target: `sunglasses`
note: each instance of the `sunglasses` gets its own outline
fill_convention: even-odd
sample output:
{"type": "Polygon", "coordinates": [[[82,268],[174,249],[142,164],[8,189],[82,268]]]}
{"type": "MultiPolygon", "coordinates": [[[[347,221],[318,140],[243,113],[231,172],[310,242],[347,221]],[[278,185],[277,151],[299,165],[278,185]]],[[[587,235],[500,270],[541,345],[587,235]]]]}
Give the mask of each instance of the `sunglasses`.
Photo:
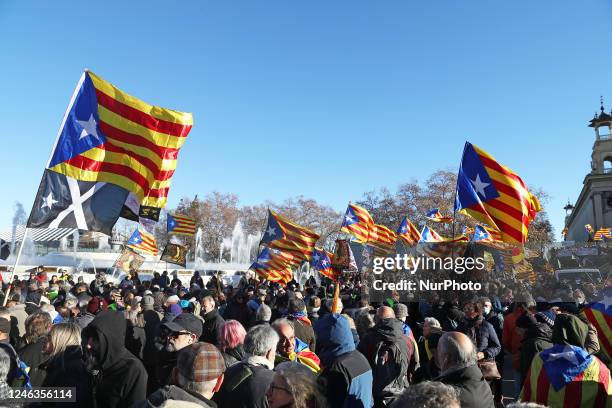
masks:
{"type": "Polygon", "coordinates": [[[182,335],[191,335],[191,333],[187,332],[173,332],[169,334],[168,337],[173,338],[177,338],[182,335]]]}
{"type": "Polygon", "coordinates": [[[277,386],[272,383],[269,388],[271,389],[269,390],[281,390],[287,392],[289,394],[291,394],[291,391],[288,389],[283,387],[277,386]]]}

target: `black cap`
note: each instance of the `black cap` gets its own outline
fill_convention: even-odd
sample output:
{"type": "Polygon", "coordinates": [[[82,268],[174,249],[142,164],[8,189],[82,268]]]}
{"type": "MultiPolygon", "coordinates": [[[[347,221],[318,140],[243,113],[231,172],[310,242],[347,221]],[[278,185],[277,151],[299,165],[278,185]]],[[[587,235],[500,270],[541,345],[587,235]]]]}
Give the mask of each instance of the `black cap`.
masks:
{"type": "Polygon", "coordinates": [[[203,328],[202,321],[192,314],[190,313],[182,313],[176,317],[171,321],[163,324],[163,325],[173,332],[179,332],[186,331],[195,334],[199,338],[202,334],[203,328]]]}

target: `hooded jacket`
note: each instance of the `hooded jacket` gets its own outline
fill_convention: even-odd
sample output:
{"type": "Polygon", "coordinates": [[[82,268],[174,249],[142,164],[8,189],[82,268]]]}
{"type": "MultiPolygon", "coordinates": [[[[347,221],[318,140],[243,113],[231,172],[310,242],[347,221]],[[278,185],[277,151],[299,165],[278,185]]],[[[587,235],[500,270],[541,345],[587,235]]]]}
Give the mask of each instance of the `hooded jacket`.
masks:
{"type": "Polygon", "coordinates": [[[100,408],[113,407],[130,407],[134,402],[146,399],[147,373],[141,362],[124,347],[126,329],[126,325],[123,313],[114,311],[103,311],[97,315],[93,321],[83,330],[83,343],[87,345],[87,339],[93,337],[98,339],[99,344],[98,359],[98,370],[91,370],[92,390],[92,397],[94,401],[94,405],[100,408]]]}
{"type": "Polygon", "coordinates": [[[551,340],[552,332],[551,328],[548,324],[537,322],[535,318],[528,314],[524,315],[527,320],[527,328],[521,345],[520,354],[520,370],[519,370],[522,379],[526,378],[527,373],[535,355],[544,350],[553,346],[551,340]]]}
{"type": "Polygon", "coordinates": [[[326,396],[329,406],[336,407],[349,407],[370,408],[373,404],[372,390],[373,378],[369,363],[362,353],[356,351],[348,320],[339,314],[328,313],[324,317],[320,318],[316,327],[317,341],[322,370],[318,380],[326,391],[326,396]]]}
{"type": "Polygon", "coordinates": [[[490,387],[484,379],[480,370],[477,365],[471,365],[444,374],[434,380],[453,386],[458,391],[461,408],[494,408],[494,402],[490,387]]]}
{"type": "Polygon", "coordinates": [[[397,368],[398,374],[395,379],[389,382],[390,378],[386,380],[384,385],[376,382],[378,378],[374,378],[374,397],[382,397],[376,389],[384,386],[385,390],[384,394],[388,397],[394,396],[398,396],[408,385],[407,376],[409,363],[411,359],[411,352],[408,346],[408,338],[404,336],[403,325],[400,320],[394,318],[380,319],[368,332],[360,342],[357,349],[365,356],[374,370],[376,366],[377,351],[383,346],[393,344],[395,349],[400,352],[393,356],[393,360],[398,366],[397,368]]]}

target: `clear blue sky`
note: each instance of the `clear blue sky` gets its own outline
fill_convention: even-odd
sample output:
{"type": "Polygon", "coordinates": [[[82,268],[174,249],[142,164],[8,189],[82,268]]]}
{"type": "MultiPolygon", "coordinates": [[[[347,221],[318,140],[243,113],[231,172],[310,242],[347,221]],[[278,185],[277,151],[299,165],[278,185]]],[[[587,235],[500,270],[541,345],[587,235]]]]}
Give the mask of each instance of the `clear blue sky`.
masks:
{"type": "Polygon", "coordinates": [[[470,140],[519,173],[528,184],[542,187],[553,197],[547,208],[558,234],[562,227],[565,201],[576,199],[589,166],[594,132],[585,126],[599,106],[599,95],[607,96],[607,110],[612,107],[611,67],[612,3],[605,1],[433,1],[193,1],[161,2],[111,1],[97,2],[71,1],[37,2],[0,0],[0,123],[2,172],[0,210],[0,227],[10,227],[15,200],[30,208],[62,116],[83,68],[89,68],[122,89],[153,104],[193,112],[195,125],[183,148],[170,193],[170,206],[182,197],[218,191],[238,193],[242,204],[256,204],[268,199],[278,201],[301,194],[343,211],[348,201],[359,199],[365,191],[385,186],[395,189],[398,184],[414,178],[422,180],[438,168],[457,167],[465,140],[470,140]]]}

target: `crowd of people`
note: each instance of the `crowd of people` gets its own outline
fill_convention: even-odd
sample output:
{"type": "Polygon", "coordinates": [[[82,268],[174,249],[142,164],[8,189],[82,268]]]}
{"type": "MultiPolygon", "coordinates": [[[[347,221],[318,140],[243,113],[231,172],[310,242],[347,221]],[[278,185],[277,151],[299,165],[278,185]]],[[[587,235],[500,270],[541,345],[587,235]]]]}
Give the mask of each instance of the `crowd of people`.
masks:
{"type": "MultiPolygon", "coordinates": [[[[585,301],[584,289],[562,286],[547,288],[549,297],[536,302],[529,291],[518,291],[506,282],[487,281],[480,293],[459,294],[422,293],[404,303],[396,292],[382,302],[373,302],[357,276],[342,282],[338,298],[334,298],[335,282],[310,279],[303,284],[293,281],[285,286],[244,278],[236,286],[226,285],[215,275],[206,283],[196,271],[188,285],[165,272],[143,281],[134,270],[117,285],[107,282],[104,274],[98,274],[90,284],[74,279],[65,271],[48,277],[42,266],[26,279],[14,279],[9,291],[5,285],[6,307],[0,309],[0,401],[8,396],[8,388],[65,387],[75,388],[77,407],[153,407],[192,406],[242,408],[277,407],[449,407],[484,408],[504,406],[502,379],[506,356],[510,356],[513,374],[515,407],[536,407],[534,394],[526,391],[531,381],[530,367],[536,355],[559,345],[564,353],[574,350],[609,365],[610,361],[601,350],[597,330],[578,312],[585,301]]],[[[612,405],[609,370],[601,368],[594,400],[612,405]]],[[[76,406],[72,403],[56,401],[42,405],[31,402],[27,406],[76,406]]],[[[588,287],[594,297],[601,287],[588,287]]],[[[582,381],[579,375],[570,381],[582,381]]]]}

